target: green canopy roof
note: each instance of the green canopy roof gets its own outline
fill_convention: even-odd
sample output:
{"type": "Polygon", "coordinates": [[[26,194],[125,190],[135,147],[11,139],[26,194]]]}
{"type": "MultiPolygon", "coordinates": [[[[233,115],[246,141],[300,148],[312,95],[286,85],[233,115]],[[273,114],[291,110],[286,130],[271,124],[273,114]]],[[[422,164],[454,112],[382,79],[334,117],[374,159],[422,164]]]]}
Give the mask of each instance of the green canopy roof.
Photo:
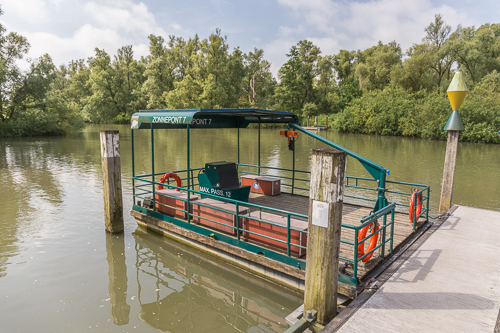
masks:
{"type": "Polygon", "coordinates": [[[183,110],[142,110],[132,115],[131,120],[131,125],[132,129],[150,129],[153,125],[153,128],[184,128],[189,124],[191,128],[245,128],[251,123],[298,123],[298,118],[295,114],[288,112],[276,111],[257,109],[187,109],[183,110]]]}

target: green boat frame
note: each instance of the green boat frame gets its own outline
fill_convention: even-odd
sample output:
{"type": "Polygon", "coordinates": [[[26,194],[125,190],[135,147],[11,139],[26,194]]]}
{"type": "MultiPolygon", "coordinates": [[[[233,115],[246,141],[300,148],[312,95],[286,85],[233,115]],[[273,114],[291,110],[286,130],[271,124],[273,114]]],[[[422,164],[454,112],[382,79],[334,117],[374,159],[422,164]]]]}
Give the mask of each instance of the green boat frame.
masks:
{"type": "MultiPolygon", "coordinates": [[[[386,180],[389,173],[387,169],[372,161],[300,126],[298,117],[294,113],[257,109],[188,109],[184,110],[142,110],[132,115],[131,124],[133,208],[131,213],[136,212],[190,231],[245,250],[255,254],[263,254],[268,258],[293,267],[299,270],[305,270],[306,261],[292,255],[291,247],[307,248],[300,244],[292,243],[290,239],[291,232],[305,232],[291,226],[291,220],[295,218],[308,219],[307,215],[218,196],[198,191],[194,173],[201,171],[201,167],[192,168],[190,157],[190,131],[211,128],[237,128],[237,149],[236,164],[238,173],[252,174],[261,176],[272,170],[282,173],[282,192],[294,195],[302,195],[310,190],[297,184],[309,182],[310,170],[297,170],[295,164],[295,149],[292,154],[291,168],[278,168],[261,165],[261,124],[281,124],[292,130],[296,130],[346,154],[359,161],[372,177],[346,176],[346,188],[355,189],[359,192],[376,194],[375,198],[371,195],[344,195],[345,200],[350,199],[365,202],[367,206],[372,207],[372,212],[361,219],[359,225],[342,224],[342,228],[354,230],[354,241],[341,240],[341,242],[353,247],[354,258],[339,258],[353,266],[348,271],[344,269],[339,276],[339,283],[355,289],[359,284],[358,267],[361,260],[380,249],[380,254],[383,260],[394,252],[394,216],[396,209],[406,211],[409,205],[402,200],[389,203],[387,195],[409,197],[413,189],[417,188],[417,197],[422,198],[415,205],[422,204],[422,210],[418,216],[413,210],[413,232],[417,227],[417,217],[423,217],[428,221],[430,185],[386,180]],[[287,241],[256,233],[261,237],[286,244],[287,249],[286,253],[246,241],[242,237],[243,232],[238,223],[232,227],[235,231],[233,236],[192,223],[193,215],[190,209],[192,195],[201,195],[236,205],[235,217],[237,222],[241,216],[238,207],[243,206],[255,210],[273,212],[287,217],[287,241]],[[186,170],[155,170],[154,130],[185,129],[187,133],[186,146],[186,170]],[[156,202],[150,207],[144,207],[138,203],[142,200],[154,200],[158,184],[170,189],[180,190],[187,194],[187,209],[182,211],[188,216],[186,220],[169,216],[157,211],[156,207],[163,204],[156,202]],[[149,130],[151,141],[151,173],[135,175],[135,161],[134,134],[135,130],[149,130]],[[252,123],[258,132],[258,160],[256,165],[240,163],[240,129],[248,128],[252,123]],[[182,181],[187,181],[186,187],[177,187],[169,183],[161,184],[155,179],[168,171],[181,175],[182,181]],[[362,256],[358,256],[358,245],[371,237],[378,232],[381,239],[376,247],[362,256]],[[383,219],[379,229],[372,228],[363,240],[357,240],[361,229],[377,222],[378,219],[383,219]],[[401,190],[405,187],[410,187],[411,191],[401,190]],[[253,168],[254,172],[242,169],[253,168]]],[[[243,216],[260,222],[273,223],[249,216],[243,216]]],[[[217,209],[225,213],[230,213],[223,209],[217,209]]],[[[245,229],[244,233],[254,233],[245,229]]],[[[221,223],[210,219],[214,223],[221,223]]]]}

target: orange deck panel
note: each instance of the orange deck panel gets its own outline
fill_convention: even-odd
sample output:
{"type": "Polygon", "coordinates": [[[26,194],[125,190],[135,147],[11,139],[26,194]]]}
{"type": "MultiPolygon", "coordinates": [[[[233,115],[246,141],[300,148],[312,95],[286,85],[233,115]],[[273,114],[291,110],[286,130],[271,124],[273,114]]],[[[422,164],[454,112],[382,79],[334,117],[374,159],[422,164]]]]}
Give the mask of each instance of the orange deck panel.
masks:
{"type": "MultiPolygon", "coordinates": [[[[179,217],[183,219],[187,219],[187,214],[183,211],[187,211],[187,202],[181,200],[179,199],[187,200],[187,194],[182,192],[169,189],[163,189],[161,190],[156,190],[155,193],[156,210],[164,214],[174,217],[179,217]],[[176,208],[170,208],[162,205],[167,205],[176,208]]],[[[199,196],[191,195],[189,200],[194,201],[199,199],[199,196]]]]}
{"type": "MultiPolygon", "coordinates": [[[[256,241],[279,249],[283,251],[287,251],[287,244],[261,236],[262,235],[275,238],[287,242],[287,219],[286,217],[270,213],[255,211],[250,214],[250,217],[262,220],[263,222],[247,218],[244,219],[243,225],[243,229],[260,234],[258,235],[252,233],[246,232],[243,234],[246,239],[256,241]],[[266,223],[267,221],[274,224],[266,223]]],[[[291,227],[305,232],[301,232],[296,230],[290,230],[290,243],[305,246],[307,245],[307,234],[308,226],[307,222],[298,220],[291,218],[290,223],[291,227]]],[[[300,257],[306,253],[306,249],[301,248],[292,245],[290,248],[291,252],[300,257]]]]}
{"type": "MultiPolygon", "coordinates": [[[[231,227],[236,227],[236,216],[234,215],[236,212],[236,205],[217,200],[207,198],[199,200],[192,204],[193,210],[193,222],[228,234],[235,235],[237,230],[231,227]],[[223,212],[214,208],[223,209],[223,212]],[[202,204],[209,206],[209,207],[199,205],[202,204]],[[212,222],[216,221],[220,223],[212,222]]],[[[239,206],[239,215],[248,215],[248,207],[239,206]]],[[[239,224],[241,227],[243,217],[239,217],[239,224]]]]}

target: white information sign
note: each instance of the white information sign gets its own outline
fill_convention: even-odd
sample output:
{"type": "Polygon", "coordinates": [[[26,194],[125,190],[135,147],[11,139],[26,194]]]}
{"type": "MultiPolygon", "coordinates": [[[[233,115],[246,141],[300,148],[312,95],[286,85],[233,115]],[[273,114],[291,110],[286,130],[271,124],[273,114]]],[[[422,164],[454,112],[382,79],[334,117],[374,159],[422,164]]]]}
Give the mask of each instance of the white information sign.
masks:
{"type": "Polygon", "coordinates": [[[328,228],[329,224],[329,203],[313,200],[312,220],[312,224],[318,226],[326,228],[328,228]]]}

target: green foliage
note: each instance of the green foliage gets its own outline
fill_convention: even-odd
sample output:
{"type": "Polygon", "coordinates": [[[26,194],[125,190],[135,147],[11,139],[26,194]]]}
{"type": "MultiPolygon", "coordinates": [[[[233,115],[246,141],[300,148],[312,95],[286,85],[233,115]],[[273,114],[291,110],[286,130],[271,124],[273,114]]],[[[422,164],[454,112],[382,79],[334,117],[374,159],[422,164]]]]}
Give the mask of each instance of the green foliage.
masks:
{"type": "MultiPolygon", "coordinates": [[[[448,99],[442,94],[436,92],[428,93],[424,90],[415,93],[400,87],[390,86],[383,90],[377,90],[366,93],[361,97],[352,101],[343,112],[338,113],[332,127],[340,131],[359,133],[367,133],[385,135],[398,135],[437,139],[445,139],[447,134],[443,129],[451,113],[451,109],[448,99]]],[[[488,75],[469,93],[461,107],[460,111],[466,131],[461,132],[461,140],[477,142],[487,142],[496,143],[500,142],[500,138],[497,132],[500,127],[500,74],[494,71],[488,75]]]]}
{"type": "Polygon", "coordinates": [[[500,139],[498,132],[500,128],[500,73],[495,70],[483,77],[480,83],[469,93],[460,109],[460,113],[464,124],[465,130],[461,134],[463,140],[470,141],[494,142],[499,143],[500,139]]]}
{"type": "Polygon", "coordinates": [[[339,114],[333,127],[339,130],[349,132],[358,132],[388,135],[402,135],[406,128],[399,125],[406,123],[406,119],[413,108],[415,103],[414,94],[400,87],[394,87],[390,86],[384,90],[375,90],[366,93],[361,97],[352,101],[350,105],[346,107],[344,111],[339,114]]]}
{"type": "Polygon", "coordinates": [[[387,44],[379,43],[365,50],[341,50],[335,55],[321,55],[321,50],[310,41],[303,40],[292,46],[287,55],[287,62],[279,69],[277,80],[271,73],[271,64],[265,59],[263,50],[255,48],[246,54],[237,47],[232,49],[219,29],[204,39],[195,36],[186,40],[180,37],[149,35],[149,55],[136,60],[131,46],[123,46],[114,55],[96,47],[94,57],[73,61],[56,69],[49,55],[29,60],[29,69],[22,71],[17,64],[29,51],[27,38],[6,30],[0,23],[0,136],[43,135],[57,135],[69,133],[84,127],[83,121],[98,123],[128,123],[131,115],[141,109],[230,108],[260,108],[295,112],[302,122],[310,123],[310,118],[318,116],[320,126],[328,125],[339,131],[445,139],[447,134],[443,129],[451,111],[445,91],[453,76],[453,67],[463,71],[470,91],[460,110],[465,128],[460,137],[469,141],[499,142],[500,116],[500,24],[484,24],[478,28],[458,26],[454,32],[443,20],[441,15],[436,15],[425,31],[425,37],[403,52],[395,40],[387,44]]]}
{"type": "Polygon", "coordinates": [[[290,53],[286,55],[289,59],[282,67],[279,71],[278,77],[280,78],[280,82],[276,90],[276,98],[282,109],[298,113],[301,111],[305,103],[315,103],[314,84],[314,80],[318,74],[318,64],[320,49],[309,41],[305,40],[299,42],[296,46],[292,46],[290,53]]]}
{"type": "Polygon", "coordinates": [[[18,136],[59,135],[69,133],[82,128],[84,124],[76,103],[54,97],[58,94],[51,92],[55,89],[63,91],[68,83],[66,77],[71,75],[65,67],[61,72],[57,71],[48,53],[36,59],[28,59],[29,68],[23,71],[17,66],[17,61],[23,58],[29,50],[30,46],[26,38],[14,32],[7,34],[4,26],[0,24],[0,137],[18,136]]]}
{"type": "Polygon", "coordinates": [[[368,91],[378,89],[382,89],[391,83],[391,79],[392,73],[400,67],[402,62],[401,60],[402,54],[400,46],[395,41],[388,44],[383,44],[379,41],[378,45],[368,49],[362,52],[358,51],[357,58],[357,62],[355,66],[355,73],[359,80],[361,89],[368,91]]]}

